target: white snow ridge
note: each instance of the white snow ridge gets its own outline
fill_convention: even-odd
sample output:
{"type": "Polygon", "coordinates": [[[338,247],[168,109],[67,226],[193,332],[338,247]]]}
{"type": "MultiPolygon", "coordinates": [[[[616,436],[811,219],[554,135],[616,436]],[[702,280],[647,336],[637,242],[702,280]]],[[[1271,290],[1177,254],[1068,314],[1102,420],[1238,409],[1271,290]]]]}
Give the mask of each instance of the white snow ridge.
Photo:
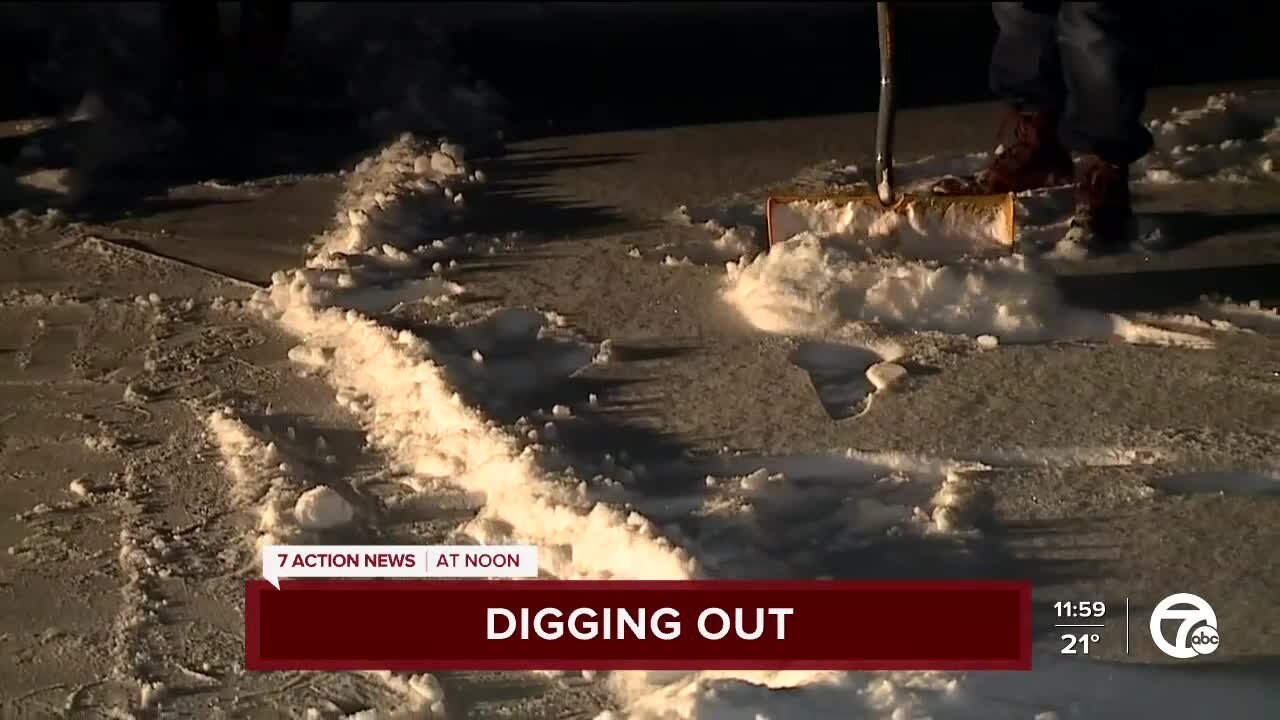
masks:
{"type": "Polygon", "coordinates": [[[352,277],[350,255],[388,254],[384,247],[405,248],[423,242],[430,218],[444,217],[456,204],[446,198],[468,175],[461,160],[450,163],[417,161],[442,151],[406,134],[370,161],[363,162],[351,176],[337,226],[319,240],[320,251],[305,270],[277,274],[270,289],[256,299],[257,306],[316,351],[305,355],[324,364],[341,402],[364,419],[371,442],[410,472],[417,490],[428,493],[439,484],[457,487],[485,498],[483,510],[465,531],[483,543],[519,542],[539,545],[542,570],[563,577],[680,579],[692,576],[695,568],[685,552],[658,537],[651,527],[631,521],[623,510],[585,500],[576,481],[550,477],[539,468],[533,450],[525,450],[477,411],[463,404],[426,342],[408,330],[393,330],[359,311],[330,305],[333,296],[320,290],[339,286],[357,291],[361,283],[352,277]],[[405,220],[414,222],[415,232],[406,231],[405,220]],[[331,262],[338,253],[348,262],[331,262]],[[631,562],[617,563],[621,555],[631,562]]]}

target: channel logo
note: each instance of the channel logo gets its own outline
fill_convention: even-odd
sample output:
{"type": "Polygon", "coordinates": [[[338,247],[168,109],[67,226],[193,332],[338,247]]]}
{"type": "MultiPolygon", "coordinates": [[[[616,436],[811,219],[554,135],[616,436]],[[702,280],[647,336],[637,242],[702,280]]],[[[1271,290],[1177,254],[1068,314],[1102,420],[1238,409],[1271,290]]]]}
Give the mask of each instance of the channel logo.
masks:
{"type": "Polygon", "coordinates": [[[1154,608],[1150,621],[1150,629],[1153,640],[1157,647],[1168,656],[1179,659],[1188,659],[1213,653],[1218,649],[1219,643],[1216,614],[1210,605],[1199,596],[1189,593],[1176,593],[1165,598],[1154,608]],[[1171,621],[1178,621],[1177,631],[1172,643],[1165,637],[1163,624],[1171,621]]]}

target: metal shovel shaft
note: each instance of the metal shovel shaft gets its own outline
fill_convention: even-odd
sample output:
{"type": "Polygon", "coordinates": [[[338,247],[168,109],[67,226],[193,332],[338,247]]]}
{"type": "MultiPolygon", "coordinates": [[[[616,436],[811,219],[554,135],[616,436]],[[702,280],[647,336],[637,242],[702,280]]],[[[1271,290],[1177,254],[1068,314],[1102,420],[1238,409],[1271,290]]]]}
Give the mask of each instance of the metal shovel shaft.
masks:
{"type": "Polygon", "coordinates": [[[876,144],[876,164],[877,194],[883,206],[892,206],[896,200],[893,187],[893,165],[892,150],[895,115],[893,81],[893,33],[891,8],[889,2],[877,2],[877,11],[880,66],[880,89],[876,144]]]}
{"type": "Polygon", "coordinates": [[[820,192],[770,195],[765,206],[769,245],[785,241],[807,230],[817,231],[812,214],[814,206],[879,205],[881,210],[916,216],[927,215],[951,226],[960,220],[979,238],[999,245],[1013,246],[1016,239],[1016,210],[1013,193],[958,195],[897,195],[893,175],[893,148],[895,113],[893,54],[894,48],[892,2],[877,2],[877,13],[881,77],[876,142],[876,191],[875,195],[862,191],[847,193],[820,192]],[[809,204],[808,211],[793,211],[792,207],[799,203],[809,204]]]}

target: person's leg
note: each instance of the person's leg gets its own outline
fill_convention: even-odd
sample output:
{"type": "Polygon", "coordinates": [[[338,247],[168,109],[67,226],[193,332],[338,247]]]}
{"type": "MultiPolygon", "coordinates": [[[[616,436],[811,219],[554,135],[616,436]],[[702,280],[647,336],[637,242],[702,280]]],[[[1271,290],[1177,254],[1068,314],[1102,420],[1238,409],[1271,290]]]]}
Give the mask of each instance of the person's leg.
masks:
{"type": "Polygon", "coordinates": [[[992,8],[999,32],[991,56],[989,71],[989,84],[993,93],[1019,111],[1034,111],[1058,114],[1065,103],[1065,89],[1059,51],[1058,15],[1060,2],[993,2],[992,8]]]}
{"type": "Polygon", "coordinates": [[[987,167],[971,177],[947,177],[934,185],[933,192],[941,194],[1014,192],[1069,183],[1071,178],[1071,157],[1057,138],[1057,122],[1065,102],[1065,92],[1058,52],[1057,2],[995,2],[992,6],[999,33],[990,60],[989,83],[993,92],[1010,106],[1011,114],[1000,132],[1011,127],[1012,131],[987,167]]]}
{"type": "Polygon", "coordinates": [[[1081,158],[1076,172],[1077,209],[1069,239],[1089,246],[1102,247],[1124,245],[1132,239],[1134,227],[1129,189],[1129,166],[1152,149],[1152,137],[1141,121],[1146,96],[1146,81],[1141,51],[1137,42],[1136,7],[1130,3],[1064,2],[1059,21],[1059,47],[1065,73],[1067,99],[1059,133],[1064,144],[1081,158]]]}
{"type": "Polygon", "coordinates": [[[1065,2],[1060,13],[1058,42],[1068,92],[1059,136],[1072,152],[1096,155],[1110,162],[1127,165],[1145,155],[1151,149],[1152,137],[1141,122],[1147,87],[1141,50],[1138,46],[1136,13],[1141,11],[1135,4],[1119,2],[1065,2]]]}

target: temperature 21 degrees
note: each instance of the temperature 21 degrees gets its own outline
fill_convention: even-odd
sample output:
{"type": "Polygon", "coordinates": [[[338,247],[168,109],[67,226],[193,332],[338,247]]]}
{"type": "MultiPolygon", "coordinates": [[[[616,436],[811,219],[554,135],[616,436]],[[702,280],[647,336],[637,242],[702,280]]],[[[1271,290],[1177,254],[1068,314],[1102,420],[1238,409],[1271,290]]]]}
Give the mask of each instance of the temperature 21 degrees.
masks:
{"type": "Polygon", "coordinates": [[[1078,654],[1089,654],[1091,645],[1100,641],[1100,635],[1097,633],[1082,633],[1080,634],[1064,634],[1060,636],[1062,640],[1065,644],[1060,653],[1065,655],[1078,654]]]}

